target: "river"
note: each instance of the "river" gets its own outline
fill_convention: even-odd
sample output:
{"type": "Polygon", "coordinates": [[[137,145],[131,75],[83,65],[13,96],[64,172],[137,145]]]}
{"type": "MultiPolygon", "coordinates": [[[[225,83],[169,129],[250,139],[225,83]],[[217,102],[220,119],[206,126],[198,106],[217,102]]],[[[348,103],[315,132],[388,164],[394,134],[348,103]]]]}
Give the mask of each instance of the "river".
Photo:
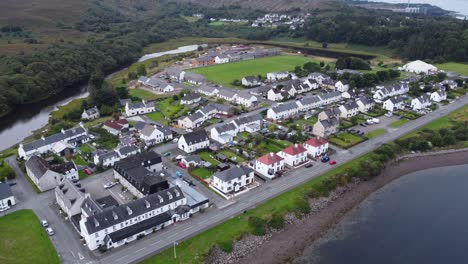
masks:
{"type": "MultiPolygon", "coordinates": [[[[468,0],[411,0],[409,1],[412,5],[417,3],[422,4],[429,4],[440,7],[441,8],[450,11],[458,12],[459,14],[464,16],[468,16],[468,0]]],[[[406,0],[373,0],[372,2],[398,3],[402,3],[406,4],[409,2],[406,0]]]]}
{"type": "Polygon", "coordinates": [[[370,264],[417,263],[431,264],[448,263],[467,263],[468,255],[466,248],[468,244],[468,211],[465,203],[468,199],[468,165],[461,165],[424,170],[409,174],[398,179],[371,195],[342,219],[336,227],[329,231],[320,239],[307,248],[301,256],[294,263],[319,263],[327,264],[350,263],[370,264]]]}
{"type": "MultiPolygon", "coordinates": [[[[37,130],[43,127],[47,124],[51,112],[57,109],[57,106],[64,105],[77,98],[83,98],[88,96],[87,85],[82,85],[68,89],[60,94],[40,102],[19,107],[15,111],[4,117],[0,118],[0,151],[8,148],[20,142],[37,130]]],[[[197,50],[198,45],[192,45],[188,46],[184,46],[173,50],[143,55],[138,61],[143,61],[148,59],[155,58],[170,54],[177,54],[197,50]]],[[[105,78],[107,78],[116,73],[112,73],[105,78]]]]}

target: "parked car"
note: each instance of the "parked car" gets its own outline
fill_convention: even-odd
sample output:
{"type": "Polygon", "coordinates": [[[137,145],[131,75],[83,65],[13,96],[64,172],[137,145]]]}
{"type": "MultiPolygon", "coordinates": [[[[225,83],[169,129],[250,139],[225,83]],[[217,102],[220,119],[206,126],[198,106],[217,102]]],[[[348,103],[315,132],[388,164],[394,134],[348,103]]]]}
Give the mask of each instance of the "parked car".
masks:
{"type": "Polygon", "coordinates": [[[364,127],[368,127],[367,126],[365,123],[361,123],[360,126],[364,127]]]}
{"type": "Polygon", "coordinates": [[[174,138],[172,141],[173,143],[177,143],[178,142],[178,138],[174,138]]]}
{"type": "Polygon", "coordinates": [[[223,123],[225,121],[221,119],[221,120],[218,121],[218,123],[223,123]]]}
{"type": "Polygon", "coordinates": [[[312,162],[310,162],[306,164],[305,167],[305,168],[309,168],[314,166],[313,165],[312,162]]]}
{"type": "Polygon", "coordinates": [[[111,188],[117,184],[116,182],[110,182],[104,185],[105,190],[106,189],[107,189],[111,188]]]}
{"type": "Polygon", "coordinates": [[[334,160],[330,160],[329,163],[331,165],[335,165],[337,162],[334,160]]]}
{"type": "Polygon", "coordinates": [[[43,227],[48,227],[49,225],[47,220],[42,220],[41,222],[43,227]]]}
{"type": "Polygon", "coordinates": [[[186,165],[183,163],[179,161],[178,164],[179,167],[181,168],[186,169],[186,165]]]}
{"type": "Polygon", "coordinates": [[[171,152],[167,152],[162,155],[165,157],[169,157],[171,154],[171,152]]]}
{"type": "Polygon", "coordinates": [[[46,231],[49,236],[53,236],[55,233],[53,229],[49,227],[45,229],[47,230],[46,231]]]}
{"type": "Polygon", "coordinates": [[[88,168],[87,168],[83,170],[85,174],[90,175],[92,174],[92,171],[88,168]]]}
{"type": "Polygon", "coordinates": [[[393,115],[393,113],[389,112],[384,115],[387,117],[392,117],[393,115]]]}
{"type": "Polygon", "coordinates": [[[321,159],[322,163],[323,161],[324,163],[329,161],[331,159],[327,156],[322,156],[321,159]]]}

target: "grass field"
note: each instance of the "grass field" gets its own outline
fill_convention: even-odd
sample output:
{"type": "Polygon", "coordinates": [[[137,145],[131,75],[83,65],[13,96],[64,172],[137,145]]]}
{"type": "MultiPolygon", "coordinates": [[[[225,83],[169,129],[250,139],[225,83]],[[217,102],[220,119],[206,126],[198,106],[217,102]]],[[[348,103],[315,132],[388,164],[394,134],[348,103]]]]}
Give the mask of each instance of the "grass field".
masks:
{"type": "Polygon", "coordinates": [[[312,59],[301,56],[272,56],[274,57],[269,57],[245,61],[216,65],[193,69],[192,71],[204,75],[208,81],[226,86],[232,86],[231,82],[234,80],[241,80],[243,77],[251,75],[262,75],[264,78],[268,72],[281,71],[292,71],[295,66],[300,66],[309,61],[313,61],[312,59]]]}
{"type": "Polygon", "coordinates": [[[148,91],[141,89],[130,89],[129,92],[130,96],[140,98],[138,99],[145,100],[153,100],[161,98],[161,95],[158,95],[148,91]]]}
{"type": "Polygon", "coordinates": [[[85,98],[79,98],[81,99],[76,99],[71,101],[67,104],[62,106],[58,106],[56,111],[51,112],[51,115],[53,119],[59,120],[63,118],[65,116],[64,115],[81,108],[82,102],[87,99],[85,98]]]}
{"type": "Polygon", "coordinates": [[[198,153],[198,156],[203,160],[209,162],[214,166],[218,165],[219,163],[212,155],[212,153],[205,151],[198,153]]]}
{"type": "Polygon", "coordinates": [[[146,115],[146,116],[152,120],[159,123],[166,125],[168,124],[168,121],[166,120],[161,112],[153,112],[146,115]]]}
{"type": "Polygon", "coordinates": [[[396,121],[395,121],[390,124],[390,127],[395,128],[399,127],[409,122],[409,120],[407,119],[401,119],[396,121]]]}
{"type": "Polygon", "coordinates": [[[341,133],[343,134],[335,135],[329,138],[329,141],[333,144],[346,149],[351,147],[364,141],[365,139],[361,137],[354,135],[350,133],[341,133]]]}
{"type": "Polygon", "coordinates": [[[208,170],[209,169],[203,168],[196,168],[192,170],[192,173],[196,175],[197,176],[202,179],[206,179],[212,176],[213,173],[208,170]]]}
{"type": "Polygon", "coordinates": [[[215,26],[232,25],[244,25],[247,23],[245,22],[237,22],[239,23],[231,22],[218,21],[214,21],[209,23],[210,26],[215,26]]]}
{"type": "Polygon", "coordinates": [[[239,155],[238,155],[231,151],[226,149],[224,149],[219,152],[221,153],[227,157],[229,159],[235,162],[240,163],[244,162],[245,160],[246,159],[239,155]]]}
{"type": "Polygon", "coordinates": [[[257,156],[261,156],[266,154],[272,152],[276,153],[289,146],[293,144],[291,142],[277,139],[269,139],[262,141],[256,148],[257,152],[257,156]]]}
{"type": "Polygon", "coordinates": [[[446,71],[454,72],[459,74],[461,75],[468,76],[468,64],[460,63],[448,62],[450,63],[437,64],[433,65],[435,66],[439,69],[446,71]]]}
{"type": "Polygon", "coordinates": [[[383,128],[379,128],[381,129],[376,129],[370,132],[365,135],[367,138],[371,138],[376,137],[378,136],[386,133],[386,130],[383,128]]]}
{"type": "Polygon", "coordinates": [[[5,264],[27,264],[31,263],[40,264],[48,264],[61,263],[58,256],[44,229],[35,214],[30,210],[21,210],[10,213],[0,218],[0,263],[5,264]]]}

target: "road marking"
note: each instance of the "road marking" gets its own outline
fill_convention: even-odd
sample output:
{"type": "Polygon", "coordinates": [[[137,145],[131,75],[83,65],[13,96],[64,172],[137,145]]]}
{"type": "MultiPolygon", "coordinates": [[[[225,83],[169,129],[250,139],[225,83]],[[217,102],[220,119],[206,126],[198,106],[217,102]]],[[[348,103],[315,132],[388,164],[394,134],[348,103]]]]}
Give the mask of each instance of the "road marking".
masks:
{"type": "Polygon", "coordinates": [[[135,251],[135,252],[139,252],[143,250],[145,250],[145,248],[141,248],[141,249],[135,251]]]}
{"type": "Polygon", "coordinates": [[[82,260],[84,259],[84,257],[79,251],[78,253],[79,259],[82,260]]]}
{"type": "Polygon", "coordinates": [[[74,251],[70,251],[73,257],[74,259],[75,257],[75,256],[73,252],[74,251]]]}
{"type": "Polygon", "coordinates": [[[154,245],[153,246],[160,243],[160,241],[157,241],[153,243],[150,245],[154,245]]]}
{"type": "Polygon", "coordinates": [[[175,233],[169,236],[167,237],[170,238],[178,236],[178,233],[175,233]]]}

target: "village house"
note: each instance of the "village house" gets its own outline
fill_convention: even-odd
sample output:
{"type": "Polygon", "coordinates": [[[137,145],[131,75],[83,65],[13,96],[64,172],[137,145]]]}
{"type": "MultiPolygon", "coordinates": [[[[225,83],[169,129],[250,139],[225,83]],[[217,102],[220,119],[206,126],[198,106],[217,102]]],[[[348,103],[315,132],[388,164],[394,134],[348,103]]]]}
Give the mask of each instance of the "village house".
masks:
{"type": "Polygon", "coordinates": [[[152,146],[160,143],[164,141],[165,140],[165,136],[162,130],[157,126],[149,124],[148,124],[146,125],[145,125],[141,132],[139,134],[140,138],[144,141],[146,146],[152,146]]]}
{"type": "Polygon", "coordinates": [[[123,131],[129,128],[129,124],[127,120],[125,119],[120,119],[116,120],[108,120],[104,122],[102,128],[109,132],[111,134],[116,136],[121,134],[122,132],[123,131]]]}
{"type": "Polygon", "coordinates": [[[242,78],[241,82],[244,87],[253,87],[261,85],[261,82],[257,77],[253,76],[247,76],[242,78]]]}
{"type": "Polygon", "coordinates": [[[134,103],[127,103],[125,106],[125,112],[127,116],[128,117],[150,113],[155,111],[155,106],[154,102],[147,102],[146,100],[142,100],[142,102],[134,103]]]}
{"type": "Polygon", "coordinates": [[[248,185],[254,182],[254,170],[246,166],[240,165],[241,166],[236,166],[226,170],[215,173],[212,178],[211,186],[225,194],[234,193],[238,192],[245,188],[248,185]]]}
{"type": "Polygon", "coordinates": [[[182,82],[183,80],[183,74],[184,72],[179,69],[175,67],[171,67],[166,69],[166,77],[174,82],[182,82]]]}
{"type": "Polygon", "coordinates": [[[288,147],[287,147],[278,153],[278,155],[282,157],[284,160],[285,164],[286,164],[292,167],[295,167],[307,161],[307,151],[302,144],[295,144],[288,147]]]}
{"type": "Polygon", "coordinates": [[[25,144],[21,143],[19,144],[18,153],[19,158],[26,160],[35,155],[39,155],[51,152],[53,152],[53,147],[59,142],[71,145],[75,147],[80,146],[80,145],[89,141],[88,133],[81,122],[79,127],[73,128],[66,130],[62,129],[61,132],[47,137],[41,137],[41,138],[25,144]]]}
{"type": "Polygon", "coordinates": [[[0,182],[0,212],[7,210],[16,204],[16,200],[13,194],[12,193],[9,183],[5,182],[0,182]]]}
{"type": "Polygon", "coordinates": [[[435,102],[439,102],[443,101],[447,99],[447,94],[445,90],[444,89],[440,89],[436,91],[432,93],[431,92],[430,99],[435,102]]]}
{"type": "Polygon", "coordinates": [[[378,89],[375,93],[373,97],[374,99],[382,101],[386,98],[394,96],[401,95],[405,94],[409,92],[409,87],[408,83],[404,82],[400,82],[399,84],[395,84],[389,87],[377,87],[378,89]]]}
{"type": "Polygon", "coordinates": [[[184,117],[182,117],[177,121],[179,126],[186,129],[193,129],[201,126],[206,119],[204,114],[202,112],[198,111],[196,111],[196,112],[188,116],[184,117]]]}
{"type": "Polygon", "coordinates": [[[201,96],[197,93],[189,93],[187,94],[181,98],[180,103],[180,104],[185,105],[190,105],[196,103],[197,103],[201,100],[201,96]]]}
{"type": "Polygon", "coordinates": [[[269,179],[274,178],[277,173],[283,170],[284,170],[284,158],[272,152],[260,157],[255,161],[255,165],[254,167],[257,172],[266,177],[271,178],[269,179]]]}
{"type": "Polygon", "coordinates": [[[315,95],[311,96],[309,96],[305,97],[300,100],[297,101],[297,105],[299,106],[299,110],[304,112],[321,106],[322,105],[322,101],[320,100],[319,96],[315,95]]]}
{"type": "Polygon", "coordinates": [[[337,91],[333,91],[329,92],[326,92],[318,94],[318,95],[322,102],[322,105],[326,105],[337,102],[341,100],[342,100],[341,93],[337,91]]]}
{"type": "Polygon", "coordinates": [[[267,80],[271,82],[282,80],[290,77],[288,72],[269,72],[271,73],[267,73],[267,80]]]}
{"type": "Polygon", "coordinates": [[[236,99],[235,97],[235,102],[240,105],[242,105],[246,107],[250,107],[255,103],[258,101],[257,97],[253,95],[246,92],[239,92],[237,95],[236,99]]]}
{"type": "Polygon", "coordinates": [[[441,85],[450,89],[454,89],[458,87],[458,83],[453,80],[448,79],[446,80],[445,80],[440,83],[441,85]]]}
{"type": "Polygon", "coordinates": [[[359,111],[363,113],[365,113],[373,109],[375,105],[375,101],[367,96],[363,96],[359,98],[358,99],[356,102],[359,108],[359,111]]]}
{"type": "Polygon", "coordinates": [[[216,63],[215,58],[210,56],[203,56],[191,60],[191,63],[193,67],[200,67],[205,66],[212,65],[216,63]]]}
{"type": "Polygon", "coordinates": [[[203,85],[199,87],[197,91],[198,91],[198,93],[211,97],[212,97],[216,96],[219,92],[219,90],[215,87],[203,85]]]}
{"type": "Polygon", "coordinates": [[[281,89],[271,88],[267,93],[267,99],[271,101],[281,101],[287,99],[289,96],[290,95],[286,92],[281,91],[281,89]]]}
{"type": "Polygon", "coordinates": [[[430,107],[432,104],[429,96],[425,94],[424,94],[416,98],[414,98],[411,102],[411,108],[414,110],[421,110],[421,109],[430,107]]]}
{"type": "Polygon", "coordinates": [[[399,68],[401,71],[405,71],[414,73],[418,74],[422,73],[427,74],[434,73],[438,71],[437,67],[434,66],[425,62],[420,60],[415,60],[417,61],[410,62],[399,68]]]}
{"type": "Polygon", "coordinates": [[[322,84],[324,80],[331,79],[328,75],[316,72],[309,74],[308,79],[310,79],[314,80],[320,85],[322,84]]]}
{"type": "Polygon", "coordinates": [[[210,130],[210,135],[213,140],[218,142],[221,144],[226,144],[232,142],[234,137],[237,135],[238,131],[237,127],[232,123],[229,123],[214,127],[210,130]]]}
{"type": "Polygon", "coordinates": [[[335,89],[342,93],[348,91],[349,89],[349,83],[345,80],[340,80],[335,83],[335,89]]]}
{"type": "Polygon", "coordinates": [[[268,85],[264,85],[251,89],[249,89],[249,93],[255,95],[255,96],[259,96],[265,98],[266,98],[269,90],[274,88],[268,85]]]}
{"type": "Polygon", "coordinates": [[[104,168],[112,167],[115,163],[116,162],[120,160],[120,156],[119,155],[116,151],[112,150],[113,151],[101,150],[96,150],[93,154],[93,160],[96,165],[100,165],[104,168]]]}
{"type": "Polygon", "coordinates": [[[231,106],[226,104],[212,103],[208,105],[212,107],[218,112],[216,113],[217,115],[232,116],[234,113],[234,107],[231,106]]]}
{"type": "Polygon", "coordinates": [[[230,61],[229,58],[229,56],[221,54],[222,55],[217,55],[214,59],[216,64],[220,64],[227,63],[230,61]]]}
{"type": "Polygon", "coordinates": [[[319,88],[320,87],[318,82],[315,80],[311,78],[306,78],[303,82],[303,84],[307,85],[309,88],[309,90],[315,90],[319,88]]]}
{"type": "Polygon", "coordinates": [[[198,86],[202,85],[205,81],[205,77],[199,74],[191,72],[186,72],[184,75],[183,80],[188,83],[193,85],[198,86]]]}
{"type": "Polygon", "coordinates": [[[342,118],[350,118],[357,115],[359,112],[359,107],[356,102],[350,102],[339,106],[340,116],[342,118]]]}
{"type": "Polygon", "coordinates": [[[32,181],[42,192],[55,188],[65,177],[71,180],[78,180],[78,171],[73,161],[67,162],[57,165],[52,166],[44,159],[38,156],[34,156],[26,161],[25,165],[27,174],[32,181]]]}
{"type": "Polygon", "coordinates": [[[357,91],[354,88],[353,90],[349,90],[345,92],[344,92],[341,94],[343,98],[348,99],[352,99],[357,97],[358,95],[357,91]]]}
{"type": "Polygon", "coordinates": [[[229,102],[235,102],[235,101],[237,97],[237,93],[227,89],[223,89],[218,92],[217,97],[229,102]]]}
{"type": "Polygon", "coordinates": [[[338,132],[339,130],[339,120],[337,117],[333,117],[328,119],[319,120],[314,124],[313,129],[313,134],[320,137],[327,137],[338,132]]]}
{"type": "Polygon", "coordinates": [[[201,166],[205,163],[204,162],[199,156],[195,155],[190,155],[183,157],[181,161],[187,168],[192,167],[196,167],[201,166]]]}
{"type": "Polygon", "coordinates": [[[139,148],[138,147],[134,145],[129,145],[131,146],[123,146],[119,148],[116,148],[115,150],[118,154],[121,160],[122,159],[127,158],[127,157],[135,155],[141,152],[139,148]]]}
{"type": "Polygon", "coordinates": [[[313,157],[317,157],[327,153],[329,146],[329,144],[327,140],[323,138],[317,137],[308,140],[303,144],[304,146],[307,150],[309,156],[313,157]]]}
{"type": "Polygon", "coordinates": [[[174,91],[174,87],[165,81],[160,79],[155,76],[148,78],[144,76],[141,76],[138,80],[138,84],[142,87],[153,90],[153,91],[162,93],[166,93],[174,91]]]}
{"type": "Polygon", "coordinates": [[[392,112],[397,110],[404,109],[405,105],[404,98],[400,96],[396,96],[386,100],[383,104],[383,109],[388,110],[386,111],[392,112]]]}
{"type": "Polygon", "coordinates": [[[267,118],[275,121],[280,120],[286,119],[294,116],[298,114],[299,112],[299,107],[296,102],[291,102],[287,103],[281,104],[267,110],[267,118]]]}
{"type": "Polygon", "coordinates": [[[331,90],[335,90],[336,89],[335,85],[336,83],[337,82],[331,79],[324,79],[320,85],[322,88],[331,90]]]}
{"type": "Polygon", "coordinates": [[[262,124],[262,119],[261,115],[257,114],[252,115],[240,117],[232,121],[232,122],[236,127],[238,131],[239,132],[243,132],[245,131],[250,133],[254,133],[260,131],[262,124]]]}
{"type": "Polygon", "coordinates": [[[70,221],[72,217],[81,213],[81,207],[86,198],[89,197],[89,194],[86,194],[84,189],[81,184],[78,180],[73,180],[65,179],[55,187],[55,196],[57,203],[63,212],[64,212],[70,221]]]}
{"type": "Polygon", "coordinates": [[[100,117],[100,113],[99,109],[95,106],[94,107],[87,109],[84,110],[81,116],[82,119],[91,120],[96,119],[100,117]]]}
{"type": "Polygon", "coordinates": [[[191,153],[201,149],[208,148],[209,146],[209,140],[208,136],[204,130],[198,130],[200,131],[196,131],[185,134],[180,137],[178,141],[178,148],[186,152],[187,153],[191,153]]]}

